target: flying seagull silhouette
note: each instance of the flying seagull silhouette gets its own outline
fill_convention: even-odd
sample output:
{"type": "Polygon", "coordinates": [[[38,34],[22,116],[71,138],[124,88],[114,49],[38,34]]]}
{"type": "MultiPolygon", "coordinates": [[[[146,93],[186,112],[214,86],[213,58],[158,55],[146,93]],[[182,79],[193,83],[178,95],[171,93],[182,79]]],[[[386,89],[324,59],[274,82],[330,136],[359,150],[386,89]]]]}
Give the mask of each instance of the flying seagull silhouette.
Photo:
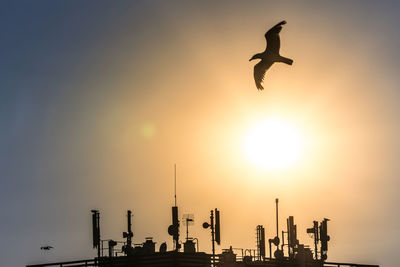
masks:
{"type": "Polygon", "coordinates": [[[54,248],[51,246],[43,246],[39,249],[44,250],[50,250],[54,248]]]}
{"type": "Polygon", "coordinates": [[[280,46],[280,39],[279,34],[282,28],[282,25],[286,24],[286,21],[282,21],[274,26],[270,30],[266,32],[265,36],[267,44],[266,50],[261,53],[255,54],[249,61],[256,59],[261,59],[261,61],[257,63],[254,67],[254,77],[256,86],[258,90],[263,90],[264,88],[261,83],[263,82],[266,71],[271,67],[273,63],[278,62],[282,62],[292,66],[293,60],[282,56],[279,54],[280,46]]]}

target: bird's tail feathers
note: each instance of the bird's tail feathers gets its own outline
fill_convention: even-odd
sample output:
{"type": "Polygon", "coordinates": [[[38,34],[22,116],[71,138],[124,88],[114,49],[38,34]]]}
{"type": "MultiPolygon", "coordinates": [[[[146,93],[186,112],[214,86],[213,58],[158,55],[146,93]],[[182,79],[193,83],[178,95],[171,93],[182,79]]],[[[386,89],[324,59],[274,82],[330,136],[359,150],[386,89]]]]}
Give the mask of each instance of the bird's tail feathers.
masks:
{"type": "Polygon", "coordinates": [[[278,62],[282,62],[286,64],[291,65],[293,64],[293,60],[288,58],[284,57],[281,56],[278,61],[278,62]]]}

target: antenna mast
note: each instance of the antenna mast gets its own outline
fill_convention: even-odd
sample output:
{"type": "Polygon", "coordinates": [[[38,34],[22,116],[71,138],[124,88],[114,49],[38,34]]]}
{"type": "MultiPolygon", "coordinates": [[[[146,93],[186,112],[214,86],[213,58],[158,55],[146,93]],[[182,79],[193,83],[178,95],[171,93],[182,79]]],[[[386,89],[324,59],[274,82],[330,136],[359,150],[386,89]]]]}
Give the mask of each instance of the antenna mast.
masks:
{"type": "Polygon", "coordinates": [[[177,206],[177,202],[176,191],[176,164],[174,164],[174,192],[175,206],[177,206]]]}
{"type": "MultiPolygon", "coordinates": [[[[279,230],[278,215],[278,205],[279,199],[277,198],[275,199],[276,205],[276,227],[277,235],[276,235],[279,239],[279,230]]],[[[277,248],[278,248],[279,241],[277,245],[276,244],[277,248]]]]}
{"type": "Polygon", "coordinates": [[[179,243],[179,226],[178,211],[176,195],[176,164],[174,164],[174,198],[175,206],[172,207],[172,226],[171,224],[168,228],[168,232],[173,238],[173,239],[175,246],[175,250],[178,252],[181,246],[179,243]]]}

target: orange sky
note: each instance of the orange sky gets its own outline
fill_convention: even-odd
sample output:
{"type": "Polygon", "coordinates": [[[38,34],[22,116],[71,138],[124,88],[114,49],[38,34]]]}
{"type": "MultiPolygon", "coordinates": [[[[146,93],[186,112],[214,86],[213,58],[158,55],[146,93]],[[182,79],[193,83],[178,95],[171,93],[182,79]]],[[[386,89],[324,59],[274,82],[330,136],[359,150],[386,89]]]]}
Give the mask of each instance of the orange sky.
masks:
{"type": "MultiPolygon", "coordinates": [[[[122,3],[112,8],[103,3],[98,5],[90,15],[85,12],[94,8],[88,4],[82,6],[70,4],[65,12],[48,2],[43,2],[43,9],[36,8],[31,15],[38,25],[33,28],[28,69],[38,70],[31,76],[21,71],[26,80],[9,80],[9,97],[16,100],[6,108],[4,146],[11,156],[2,155],[6,176],[3,197],[14,204],[2,207],[7,215],[5,227],[10,250],[25,240],[23,264],[90,257],[96,255],[91,249],[90,209],[97,208],[101,213],[102,237],[120,239],[125,227],[125,209],[132,209],[134,214],[134,244],[151,235],[159,245],[166,240],[170,249],[172,242],[166,231],[171,220],[170,208],[173,203],[173,165],[178,165],[178,203],[181,214],[194,212],[196,221],[190,233],[200,239],[200,250],[210,251],[209,233],[200,227],[214,207],[221,210],[222,226],[222,248],[233,247],[255,248],[255,228],[259,223],[266,227],[267,239],[274,236],[274,198],[280,198],[281,229],[288,215],[294,215],[301,243],[313,244],[304,231],[316,220],[331,218],[328,260],[394,266],[399,260],[397,255],[399,214],[396,207],[399,169],[396,163],[400,150],[398,136],[397,48],[400,40],[395,23],[397,3],[353,2],[317,2],[235,2],[230,4],[191,2],[122,3]],[[282,119],[298,126],[308,148],[301,154],[299,164],[277,171],[261,170],[250,163],[243,150],[245,136],[252,127],[267,117],[282,119]],[[263,92],[257,92],[253,81],[251,56],[265,49],[264,32],[283,19],[288,20],[281,33],[281,54],[294,59],[293,67],[277,63],[268,71],[263,92]],[[25,209],[28,228],[19,234],[13,221],[22,221],[19,213],[25,209]],[[51,22],[56,23],[59,35],[70,36],[63,42],[52,36],[51,22]],[[49,254],[42,254],[37,248],[48,242],[57,248],[49,254]],[[54,14],[65,14],[59,21],[54,14]],[[41,13],[49,15],[40,22],[41,13]]],[[[16,17],[24,13],[14,5],[16,17]]],[[[16,261],[9,259],[10,267],[16,261]]]]}

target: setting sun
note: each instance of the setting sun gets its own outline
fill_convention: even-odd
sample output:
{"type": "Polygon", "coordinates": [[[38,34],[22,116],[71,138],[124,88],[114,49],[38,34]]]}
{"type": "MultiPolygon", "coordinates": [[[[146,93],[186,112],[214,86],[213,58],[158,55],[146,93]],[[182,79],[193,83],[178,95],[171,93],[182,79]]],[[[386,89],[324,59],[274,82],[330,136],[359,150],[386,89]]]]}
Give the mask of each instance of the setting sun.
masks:
{"type": "Polygon", "coordinates": [[[257,123],[250,129],[245,138],[244,147],[246,156],[251,163],[264,170],[281,170],[294,165],[300,158],[304,149],[304,139],[299,130],[295,126],[284,120],[276,118],[268,118],[257,123]]]}

